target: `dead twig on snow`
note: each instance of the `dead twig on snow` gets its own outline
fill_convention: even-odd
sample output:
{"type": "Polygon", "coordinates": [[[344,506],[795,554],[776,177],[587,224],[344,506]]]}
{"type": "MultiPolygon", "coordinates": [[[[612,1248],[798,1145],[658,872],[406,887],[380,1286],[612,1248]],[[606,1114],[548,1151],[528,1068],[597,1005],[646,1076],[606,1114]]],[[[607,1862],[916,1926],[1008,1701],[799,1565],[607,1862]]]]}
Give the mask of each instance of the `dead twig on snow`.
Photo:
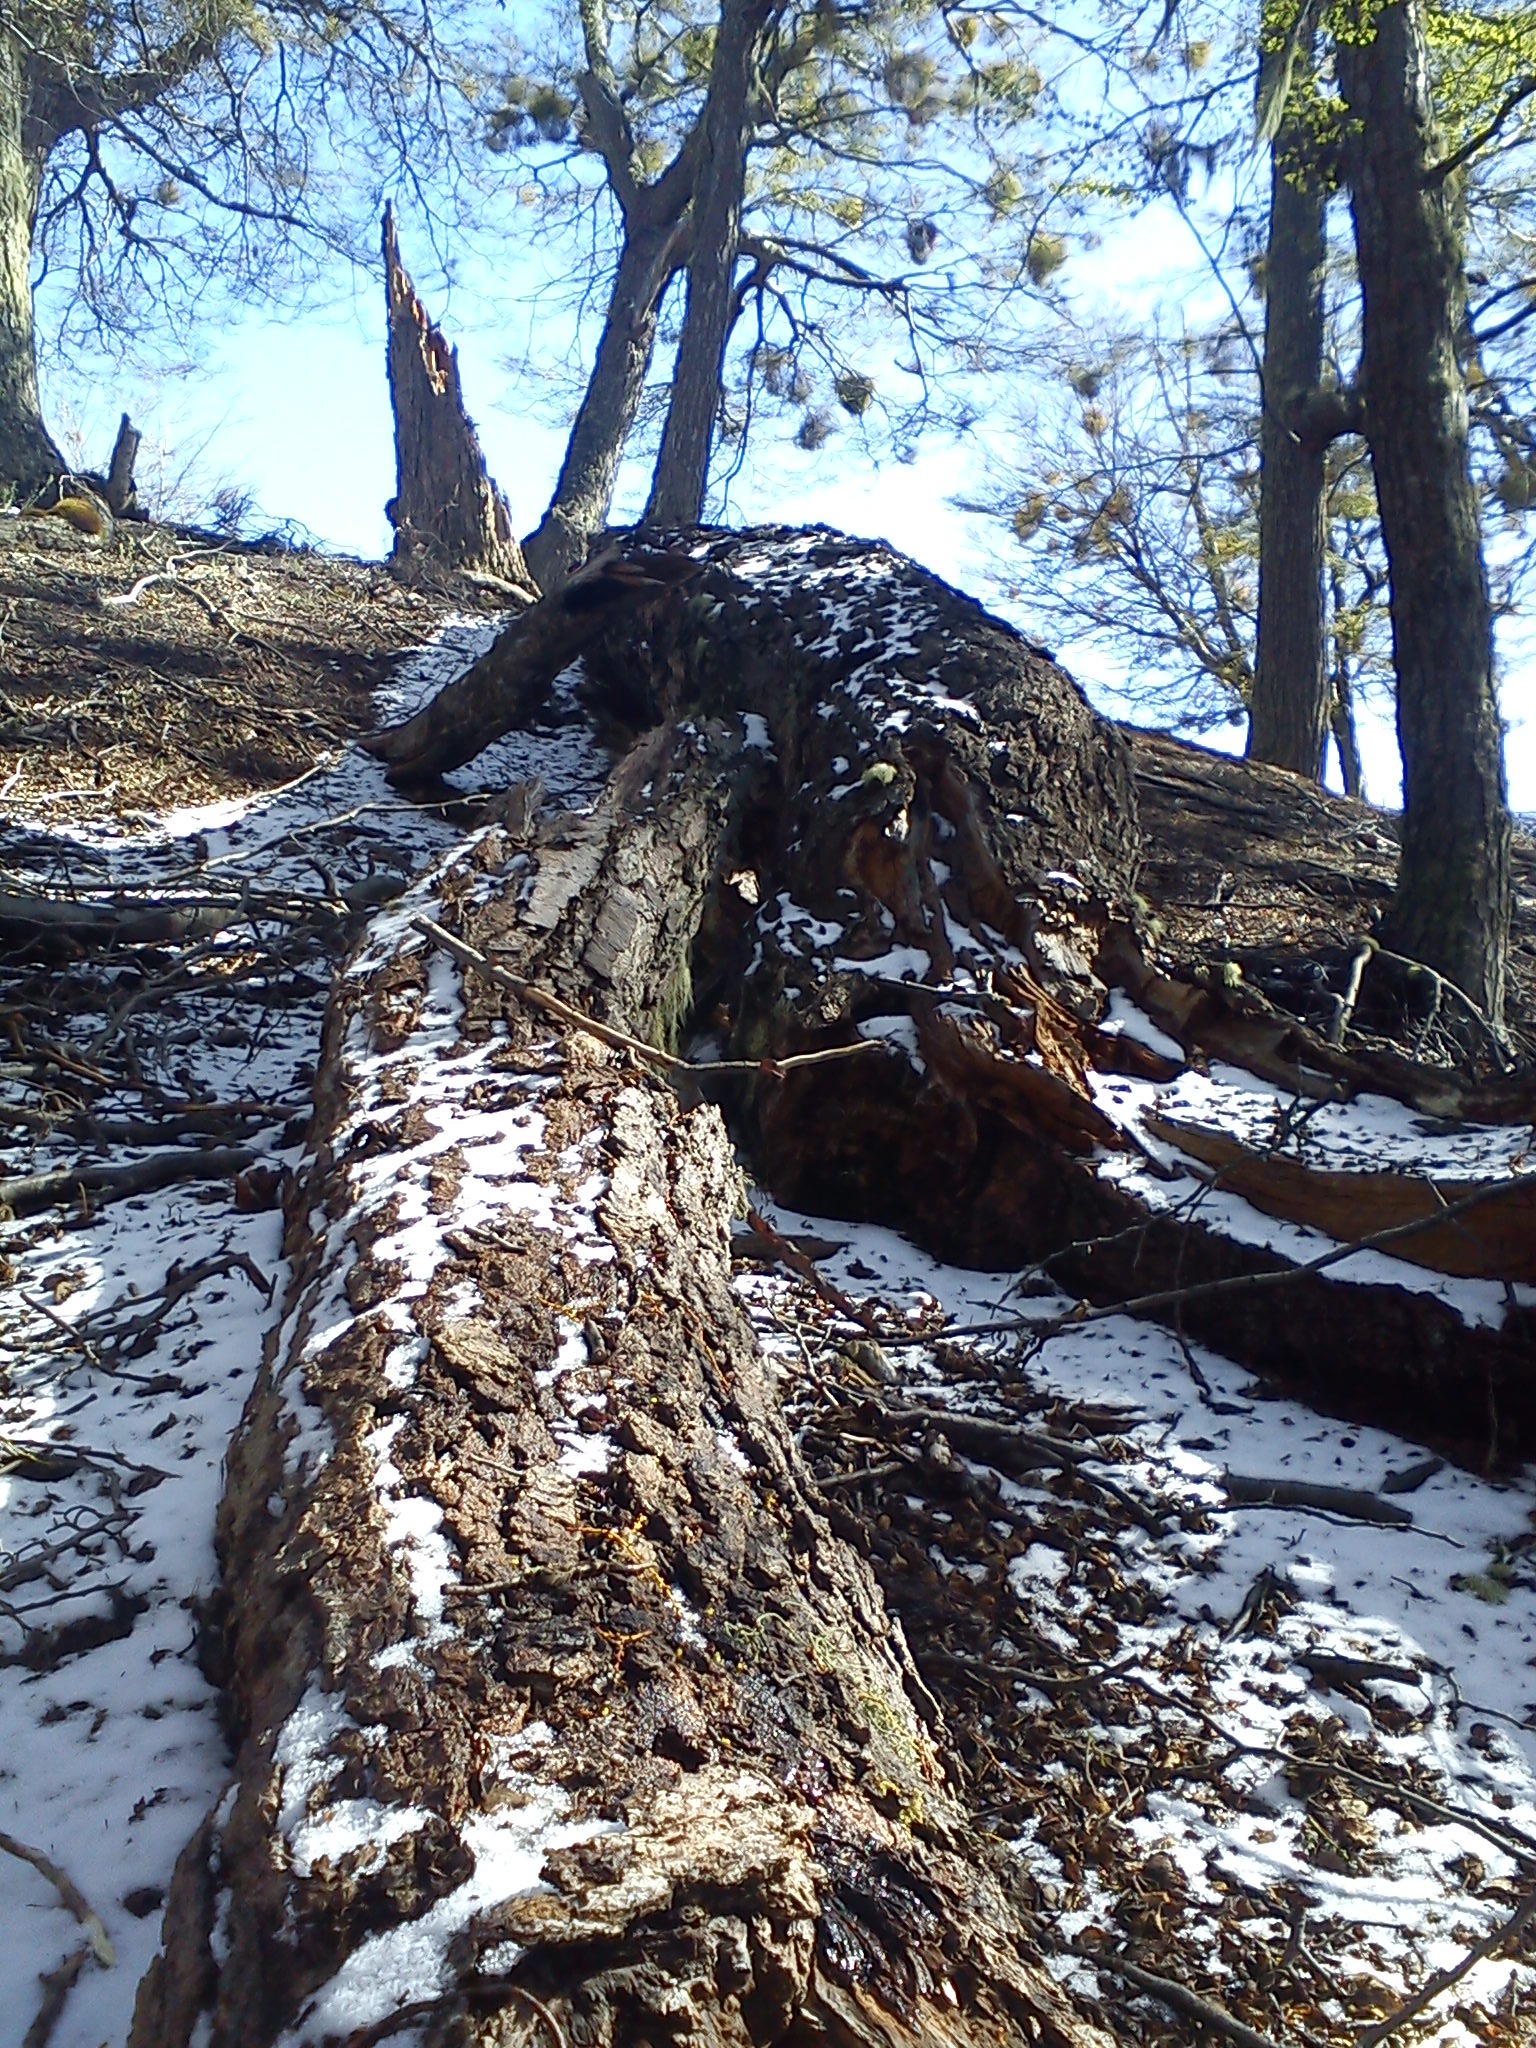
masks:
{"type": "Polygon", "coordinates": [[[1394,2013],[1365,2029],[1357,2038],[1355,2048],[1376,2048],[1418,2015],[1447,1990],[1463,1979],[1476,1964],[1495,1955],[1536,1919],[1536,1891],[1530,1891],[1505,1922],[1467,1952],[1457,1964],[1437,1973],[1394,2013]]]}
{"type": "Polygon", "coordinates": [[[0,1830],[0,1850],[34,1867],[56,1890],[87,1935],[91,1951],[103,1967],[111,1967],[116,1959],[113,1945],[102,1921],[66,1872],[47,1855],[6,1832],[0,1830]]]}

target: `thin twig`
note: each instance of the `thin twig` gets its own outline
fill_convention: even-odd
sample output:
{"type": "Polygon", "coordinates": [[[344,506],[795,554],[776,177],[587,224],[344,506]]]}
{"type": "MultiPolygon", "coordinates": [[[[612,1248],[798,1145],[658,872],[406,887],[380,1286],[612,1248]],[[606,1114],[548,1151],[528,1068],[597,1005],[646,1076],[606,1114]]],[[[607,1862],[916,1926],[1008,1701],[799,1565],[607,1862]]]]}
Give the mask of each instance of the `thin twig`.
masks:
{"type": "Polygon", "coordinates": [[[1429,977],[1438,992],[1452,995],[1484,1033],[1492,1046],[1502,1069],[1507,1073],[1510,1068],[1509,1050],[1503,1034],[1479,1004],[1454,981],[1426,963],[1378,946],[1373,949],[1381,958],[1403,967],[1411,972],[1429,977]]]}
{"type": "Polygon", "coordinates": [[[1366,938],[1361,944],[1351,961],[1344,990],[1336,1000],[1336,1008],[1327,1033],[1328,1042],[1335,1047],[1342,1046],[1347,1028],[1357,1003],[1365,969],[1377,947],[1374,939],[1366,938]]]}
{"type": "Polygon", "coordinates": [[[1357,2039],[1355,2048],[1375,2048],[1415,2017],[1443,1993],[1465,1977],[1476,1964],[1496,1954],[1523,1931],[1536,1916],[1536,1890],[1528,1893],[1508,1919],[1469,1951],[1457,1964],[1436,1974],[1411,1998],[1385,2019],[1367,2028],[1357,2039]]]}
{"type": "Polygon", "coordinates": [[[111,1967],[116,1960],[113,1945],[102,1921],[66,1872],[45,1854],[6,1832],[0,1830],[0,1850],[32,1866],[53,1885],[86,1934],[92,1952],[103,1967],[111,1967]]]}
{"type": "Polygon", "coordinates": [[[883,1048],[879,1040],[863,1040],[854,1045],[758,1061],[697,1062],[678,1056],[595,1019],[552,993],[494,963],[482,953],[424,916],[411,919],[411,927],[484,979],[551,1016],[645,1062],[670,1075],[687,1074],[701,1077],[730,1074],[778,1077],[793,1069],[829,1063],[883,1048]]]}
{"type": "Polygon", "coordinates": [[[880,1320],[867,1306],[855,1302],[822,1274],[812,1259],[781,1233],[756,1210],[748,1207],[747,1218],[749,1225],[764,1241],[777,1259],[813,1287],[820,1297],[840,1314],[857,1323],[872,1336],[878,1337],[880,1320]]]}
{"type": "Polygon", "coordinates": [[[68,1955],[52,1972],[39,1972],[39,1980],[45,1990],[37,2012],[22,2041],[21,2048],[48,2048],[69,1993],[90,1953],[89,1947],[81,1946],[68,1955]]]}
{"type": "Polygon", "coordinates": [[[1242,2048],[1279,2048],[1272,2037],[1255,2029],[1226,2010],[1174,1980],[1148,1970],[1123,1957],[1067,1941],[1062,1948],[1092,1965],[1118,1976],[1153,1997],[1178,2014],[1221,2033],[1242,2048]]]}

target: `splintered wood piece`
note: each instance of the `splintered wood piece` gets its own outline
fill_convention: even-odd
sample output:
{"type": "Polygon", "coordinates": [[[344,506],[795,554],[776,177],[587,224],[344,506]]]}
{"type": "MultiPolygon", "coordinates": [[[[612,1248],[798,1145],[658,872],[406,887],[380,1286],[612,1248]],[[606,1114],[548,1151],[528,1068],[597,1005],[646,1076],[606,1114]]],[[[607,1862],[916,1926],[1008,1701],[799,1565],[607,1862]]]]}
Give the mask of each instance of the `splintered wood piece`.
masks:
{"type": "Polygon", "coordinates": [[[464,406],[456,352],[426,311],[401,260],[392,206],[385,206],[382,231],[388,318],[387,353],[397,461],[397,493],[386,509],[395,529],[393,561],[406,577],[460,571],[493,576],[531,596],[537,594],[514,533],[507,501],[488,473],[476,430],[464,406]]]}
{"type": "Polygon", "coordinates": [[[1488,1187],[1488,1200],[1438,1225],[1432,1224],[1386,1249],[1390,1256],[1450,1275],[1536,1283],[1536,1174],[1510,1181],[1506,1186],[1378,1171],[1354,1172],[1313,1168],[1293,1158],[1254,1150],[1218,1129],[1182,1120],[1148,1117],[1145,1126],[1152,1135],[1218,1171],[1220,1188],[1242,1196],[1265,1214],[1314,1228],[1346,1244],[1366,1239],[1382,1231],[1419,1221],[1488,1187]]]}

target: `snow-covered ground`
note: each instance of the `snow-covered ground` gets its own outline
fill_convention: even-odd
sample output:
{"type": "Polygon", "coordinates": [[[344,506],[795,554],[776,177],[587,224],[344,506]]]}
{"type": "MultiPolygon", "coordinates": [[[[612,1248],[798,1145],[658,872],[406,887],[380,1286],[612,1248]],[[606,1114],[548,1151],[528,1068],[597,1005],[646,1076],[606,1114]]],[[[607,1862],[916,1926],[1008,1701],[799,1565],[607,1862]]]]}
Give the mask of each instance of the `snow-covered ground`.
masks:
{"type": "MultiPolygon", "coordinates": [[[[75,1980],[52,2038],[57,2048],[116,2048],[127,2036],[135,1988],[157,1947],[161,1906],[178,1851],[227,1781],[228,1759],[213,1686],[198,1666],[199,1611],[215,1590],[214,1525],[225,1451],[286,1292],[280,1218],[256,1178],[185,1184],[105,1203],[90,1215],[58,1210],[0,1226],[0,1832],[0,1986],[0,2048],[19,2048],[42,1999],[37,1979],[89,1944],[60,1884],[72,1885],[107,1930],[75,1980]],[[14,1852],[20,1846],[46,1857],[57,1879],[14,1852]]],[[[236,885],[334,900],[352,887],[391,892],[462,840],[458,829],[400,800],[371,759],[351,749],[285,790],[169,816],[135,835],[12,828],[0,844],[6,882],[208,894],[236,885]]],[[[101,1119],[148,1119],[176,1101],[277,1105],[253,1147],[274,1171],[298,1159],[325,1002],[325,962],[289,958],[283,930],[257,916],[200,953],[191,985],[129,1013],[104,989],[105,1008],[60,1017],[54,1041],[84,1063],[115,1073],[127,1025],[144,1081],[92,1102],[101,1119]]],[[[604,772],[585,723],[558,690],[545,728],[498,744],[458,780],[467,792],[541,776],[555,806],[589,803],[604,772]]],[[[382,715],[405,715],[485,645],[492,629],[482,619],[451,628],[403,670],[382,715]]],[[[0,1178],[78,1164],[90,1146],[0,1122],[0,1178]]],[[[0,1108],[39,1102],[21,1061],[0,1075],[0,1108]]],[[[163,1147],[112,1144],[109,1157],[121,1164],[163,1147]]]]}
{"type": "MultiPolygon", "coordinates": [[[[1185,1715],[1191,1741],[1227,1742],[1216,1776],[1154,1797],[1126,1823],[1176,1863],[1194,1921],[1235,1887],[1275,1906],[1247,1923],[1256,1943],[1310,1930],[1333,1962],[1403,1993],[1457,1960],[1508,1914],[1536,1864],[1536,1571],[1530,1562],[1536,1490],[1527,1476],[1494,1482],[1442,1467],[1402,1494],[1403,1525],[1366,1524],[1312,1510],[1227,1505],[1223,1474],[1299,1479],[1374,1492],[1421,1461],[1416,1446],[1251,1394],[1245,1373],[1201,1353],[1202,1387],[1173,1337],[1142,1324],[1108,1321],[1057,1335],[1028,1369],[1034,1383],[1065,1401],[1127,1411],[1105,1440],[1103,1472],[1168,1515],[1166,1533],[1120,1532],[1119,1569],[1146,1587],[1145,1620],[1119,1623],[1116,1660],[1152,1718],[1185,1715]],[[1284,1752],[1330,1717],[1387,1780],[1420,1788],[1414,1820],[1362,1788],[1351,1855],[1321,1855],[1315,1817],[1291,1784],[1284,1752]],[[1281,1586],[1284,1612],[1267,1633],[1245,1626],[1258,1586],[1281,1586]],[[1344,1693],[1317,1690],[1329,1658],[1366,1673],[1344,1693]]],[[[284,1300],[279,1218],[251,1176],[172,1188],[5,1225],[0,1241],[0,1823],[1,2048],[20,2048],[43,1992],[36,1979],[88,1947],[52,2038],[59,2048],[123,2043],[177,1852],[226,1783],[228,1763],[213,1686],[198,1667],[198,1613],[215,1589],[213,1525],[225,1448],[284,1300]]],[[[165,820],[136,837],[15,831],[0,849],[7,874],[96,885],[207,889],[242,879],[267,892],[386,895],[458,843],[454,827],[399,800],[371,760],[349,751],[283,792],[165,820]]],[[[103,1008],[59,1017],[55,1044],[116,1074],[130,1034],[140,1080],[93,1104],[99,1117],[141,1118],[152,1099],[276,1105],[255,1147],[274,1170],[296,1160],[324,1002],[323,963],[285,957],[281,924],[252,919],[199,949],[186,982],[136,1011],[104,989],[103,1008]]],[[[942,1268],[890,1233],[778,1213],[778,1227],[837,1240],[824,1272],[844,1292],[968,1325],[1018,1314],[1013,1276],[942,1268]]],[[[605,766],[575,710],[558,692],[546,727],[492,749],[460,781],[493,789],[538,774],[556,808],[591,802],[605,766]]],[[[1039,1515],[1040,1535],[1009,1567],[1020,1604],[1066,1654],[1082,1642],[1093,1598],[1052,1536],[1053,1495],[1005,1480],[1013,1507],[1039,1515]]],[[[1068,1939],[1104,1921],[1112,1902],[1092,1865],[1076,1871],[1026,1828],[1017,1848],[1068,1939]]],[[[1511,1964],[1494,1957],[1460,1980],[1420,2039],[1469,2042],[1510,1981],[1511,1964]]],[[[1331,1159],[1428,1163],[1403,1118],[1380,1108],[1369,1129],[1344,1118],[1331,1159]]],[[[742,1294],[789,1377],[817,1369],[818,1352],[782,1328],[783,1279],[747,1277],[742,1294]]],[[[464,662],[489,629],[452,628],[403,680],[393,713],[406,710],[464,662]]],[[[917,1346],[894,1353],[911,1399],[987,1404],[917,1346]]],[[[77,1161],[86,1147],[2,1125],[6,1176],[77,1161]]],[[[1220,1075],[1160,1107],[1241,1119],[1246,1078],[1220,1075]]],[[[0,1074],[0,1109],[39,1100],[20,1061],[0,1074]]],[[[1455,1140],[1437,1138],[1436,1168],[1466,1167],[1455,1140]]],[[[1326,1242],[1259,1219],[1266,1241],[1326,1242]]],[[[1436,1278],[1380,1259],[1406,1285],[1436,1278]]],[[[998,1346],[975,1346],[979,1385],[998,1346]]],[[[452,1070],[433,1082],[450,1116],[452,1070]]],[[[1131,1722],[1103,1741],[1135,1746],[1131,1722]]]]}
{"type": "MultiPolygon", "coordinates": [[[[1065,1666],[1112,1665],[1123,1673],[1097,1740],[1129,1757],[1152,1729],[1174,1727],[1190,1756],[1189,1789],[1155,1792],[1122,1817],[1146,1854],[1165,1853],[1179,1869],[1189,1943],[1219,1981],[1232,1973],[1217,1951],[1218,1909],[1234,1890],[1248,1895],[1243,1933],[1255,1960],[1284,1950],[1298,1924],[1340,1979],[1339,1995],[1321,2016],[1343,2032],[1381,2007],[1348,2003],[1348,1979],[1359,1979],[1388,2008],[1458,1962],[1529,1894],[1536,1862],[1536,1488],[1529,1473],[1488,1481],[1432,1459],[1404,1440],[1256,1393],[1245,1371],[1146,1322],[1115,1319],[1058,1333],[1026,1367],[1031,1406],[1053,1399],[1094,1413],[1103,1454],[1094,1469],[1167,1518],[1162,1537],[1130,1523],[1115,1534],[1117,1573],[1143,1590],[1147,1620],[1114,1622],[1112,1653],[1076,1536],[1055,1530],[1062,1504],[1047,1490],[1000,1478],[1000,1503],[1035,1515],[1040,1533],[1007,1573],[1026,1633],[1059,1649],[1065,1666]],[[1291,1778],[1320,1731],[1379,1784],[1342,1787],[1347,1839],[1327,1838],[1291,1778]],[[1401,1527],[1303,1507],[1228,1505],[1225,1475],[1351,1490],[1401,1514],[1401,1527]],[[1407,1820],[1388,1792],[1405,1785],[1430,1801],[1407,1820]]],[[[816,1262],[825,1280],[887,1323],[1016,1324],[1021,1310],[1047,1320],[1070,1302],[1016,1294],[1016,1276],[940,1265],[891,1231],[789,1212],[763,1197],[760,1209],[780,1231],[836,1245],[816,1262]]],[[[923,1346],[886,1352],[903,1381],[885,1397],[1003,1418],[1017,1411],[1000,1388],[1019,1339],[1011,1334],[970,1344],[975,1379],[958,1385],[923,1346]]],[[[835,1346],[865,1333],[831,1316],[811,1339],[791,1281],[756,1271],[739,1282],[764,1344],[794,1383],[809,1371],[835,1372],[835,1346]]],[[[1449,2045],[1531,2035],[1481,2032],[1476,2018],[1514,1988],[1536,2013],[1536,1971],[1496,1957],[1476,1965],[1405,2038],[1449,2045]]],[[[1072,1872],[1028,1825],[1015,1844],[1052,1908],[1048,1922],[1065,1941],[1112,1927],[1113,1883],[1091,1865],[1072,1872]]],[[[982,1574],[971,1556],[934,1554],[939,1570],[982,1574]]],[[[1052,1700],[1019,1677],[1018,1698],[1050,1716],[1052,1700]]]]}

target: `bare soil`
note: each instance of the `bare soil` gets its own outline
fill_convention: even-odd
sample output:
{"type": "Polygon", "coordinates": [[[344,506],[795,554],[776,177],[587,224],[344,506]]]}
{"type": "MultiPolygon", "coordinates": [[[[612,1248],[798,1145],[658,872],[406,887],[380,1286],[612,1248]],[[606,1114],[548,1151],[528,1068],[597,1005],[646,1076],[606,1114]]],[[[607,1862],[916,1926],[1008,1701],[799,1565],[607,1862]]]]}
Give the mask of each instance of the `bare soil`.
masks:
{"type": "Polygon", "coordinates": [[[109,538],[80,535],[55,517],[0,517],[0,797],[41,821],[58,824],[117,818],[236,796],[285,783],[314,765],[317,755],[372,727],[371,692],[401,650],[428,637],[452,600],[401,586],[384,566],[146,524],[121,523],[109,538]]]}

